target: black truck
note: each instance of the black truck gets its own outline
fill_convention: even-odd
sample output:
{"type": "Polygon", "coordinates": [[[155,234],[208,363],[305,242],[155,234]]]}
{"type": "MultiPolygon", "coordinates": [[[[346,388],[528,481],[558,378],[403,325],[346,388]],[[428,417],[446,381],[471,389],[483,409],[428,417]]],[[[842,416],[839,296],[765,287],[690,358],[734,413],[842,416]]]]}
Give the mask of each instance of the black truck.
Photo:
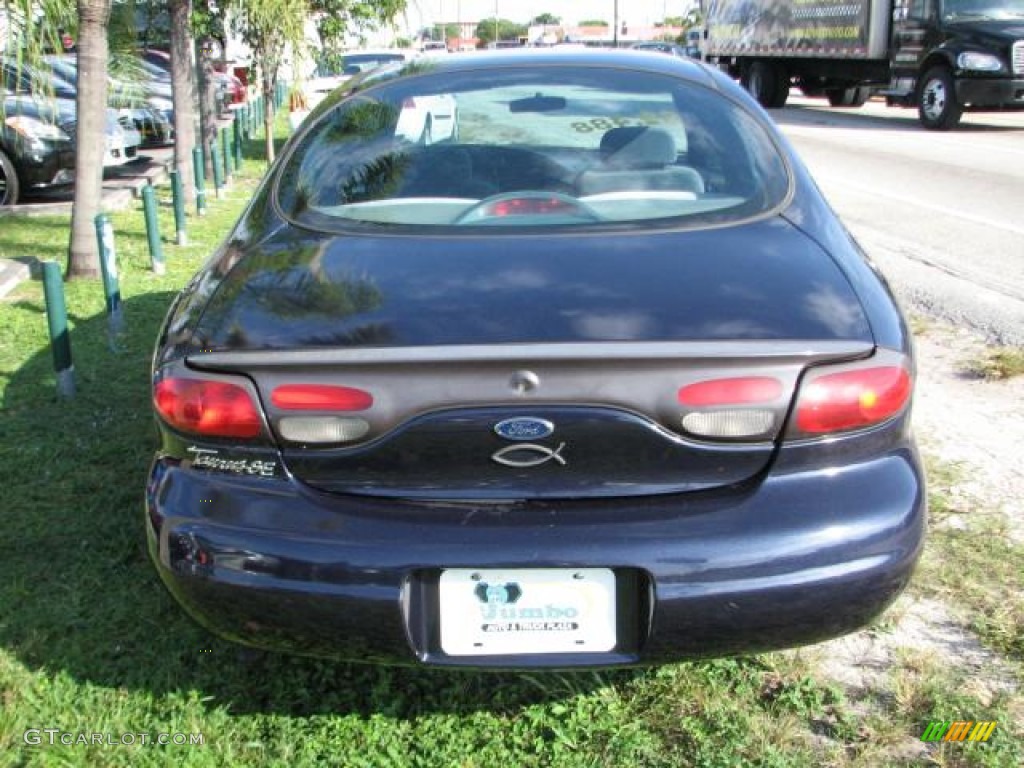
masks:
{"type": "Polygon", "coordinates": [[[721,67],[739,80],[765,108],[784,106],[792,83],[809,96],[824,96],[836,107],[860,107],[872,94],[884,96],[890,106],[917,107],[922,125],[932,130],[954,129],[965,111],[1024,110],[1024,0],[704,0],[705,26],[704,59],[721,67]]]}

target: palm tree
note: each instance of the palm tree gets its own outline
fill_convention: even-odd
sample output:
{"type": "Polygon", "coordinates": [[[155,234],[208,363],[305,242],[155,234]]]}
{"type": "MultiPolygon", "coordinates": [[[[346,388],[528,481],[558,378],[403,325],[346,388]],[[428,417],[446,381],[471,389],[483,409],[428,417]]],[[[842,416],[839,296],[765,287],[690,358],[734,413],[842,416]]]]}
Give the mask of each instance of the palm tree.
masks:
{"type": "Polygon", "coordinates": [[[192,150],[195,145],[193,70],[191,64],[191,30],[190,26],[191,0],[168,0],[170,20],[171,66],[171,79],[174,108],[174,164],[184,188],[186,200],[192,202],[195,198],[194,176],[190,171],[192,150]]]}
{"type": "Polygon", "coordinates": [[[111,10],[111,0],[78,0],[78,70],[75,180],[67,276],[97,278],[100,273],[98,246],[95,233],[94,218],[99,213],[102,194],[104,144],[107,96],[108,32],[111,10]]]}

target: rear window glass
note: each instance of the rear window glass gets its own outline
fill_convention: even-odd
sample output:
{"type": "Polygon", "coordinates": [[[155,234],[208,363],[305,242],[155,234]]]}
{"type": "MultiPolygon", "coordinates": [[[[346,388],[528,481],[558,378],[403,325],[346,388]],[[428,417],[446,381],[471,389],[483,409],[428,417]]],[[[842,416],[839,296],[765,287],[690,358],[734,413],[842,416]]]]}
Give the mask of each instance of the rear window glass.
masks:
{"type": "Polygon", "coordinates": [[[675,78],[630,70],[594,67],[523,68],[429,74],[393,79],[357,92],[318,119],[286,159],[277,186],[278,201],[285,215],[314,227],[594,227],[682,219],[697,225],[743,220],[772,209],[783,201],[789,188],[788,170],[770,136],[748,112],[713,90],[675,78]]]}

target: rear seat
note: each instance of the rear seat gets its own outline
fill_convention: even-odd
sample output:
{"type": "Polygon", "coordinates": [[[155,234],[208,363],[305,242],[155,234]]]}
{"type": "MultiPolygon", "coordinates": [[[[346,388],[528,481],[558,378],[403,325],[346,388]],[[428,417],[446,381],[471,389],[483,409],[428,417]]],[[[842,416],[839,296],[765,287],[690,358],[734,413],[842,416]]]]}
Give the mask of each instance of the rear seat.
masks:
{"type": "Polygon", "coordinates": [[[583,171],[577,178],[576,185],[581,197],[613,192],[641,190],[667,190],[692,192],[696,196],[704,193],[703,179],[697,171],[689,167],[676,165],[677,155],[674,141],[669,133],[662,129],[643,126],[629,126],[610,129],[602,137],[600,147],[602,161],[599,167],[583,171]]]}

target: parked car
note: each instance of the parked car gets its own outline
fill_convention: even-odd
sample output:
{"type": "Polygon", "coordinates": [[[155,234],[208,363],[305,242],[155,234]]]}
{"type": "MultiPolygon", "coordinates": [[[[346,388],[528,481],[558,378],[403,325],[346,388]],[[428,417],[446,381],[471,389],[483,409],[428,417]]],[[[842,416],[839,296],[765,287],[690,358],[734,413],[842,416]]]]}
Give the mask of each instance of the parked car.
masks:
{"type": "Polygon", "coordinates": [[[632,44],[631,49],[651,51],[682,57],[686,57],[688,55],[685,49],[678,44],[664,41],[648,41],[632,44]]]}
{"type": "MultiPolygon", "coordinates": [[[[5,85],[0,87],[4,99],[0,116],[3,120],[3,129],[0,133],[0,205],[15,205],[27,191],[64,186],[74,182],[75,136],[77,124],[77,110],[75,101],[28,94],[14,94],[5,85]]],[[[141,139],[137,131],[114,111],[108,109],[104,140],[104,167],[123,165],[137,157],[141,139]]]]}
{"type": "Polygon", "coordinates": [[[245,86],[239,78],[228,73],[216,71],[213,76],[216,83],[218,96],[217,97],[218,110],[221,115],[227,115],[236,107],[245,103],[247,99],[245,86]]]}
{"type": "MultiPolygon", "coordinates": [[[[77,86],[65,80],[47,67],[36,67],[10,59],[0,59],[0,75],[7,90],[14,93],[27,94],[40,101],[53,103],[61,128],[73,137],[74,127],[77,122],[77,86]]],[[[106,119],[106,150],[104,160],[106,166],[121,165],[136,157],[138,148],[144,141],[130,116],[108,107],[106,119]]]]}
{"type": "Polygon", "coordinates": [[[304,89],[307,103],[312,107],[324,99],[327,95],[352,78],[385,65],[400,64],[414,60],[420,55],[414,51],[395,49],[362,49],[342,54],[341,59],[325,58],[318,62],[312,76],[306,79],[304,89]]]}
{"type": "MultiPolygon", "coordinates": [[[[128,118],[142,136],[143,146],[163,146],[173,142],[173,105],[168,84],[143,81],[131,82],[113,77],[109,77],[108,105],[124,117],[128,118]]],[[[61,80],[77,91],[78,78],[77,59],[76,55],[49,55],[44,58],[44,64],[61,80]]]]}
{"type": "Polygon", "coordinates": [[[368,661],[467,667],[586,667],[642,664],[761,651],[818,641],[865,626],[903,590],[921,553],[925,527],[924,477],[909,425],[915,369],[908,326],[885,283],[826,203],[808,172],[765,112],[727,76],[688,59],[628,51],[537,50],[444,57],[424,67],[377,69],[316,108],[274,163],[233,232],[174,300],[157,341],[152,370],[153,406],[161,438],[145,493],[147,541],[158,572],[174,596],[204,625],[232,640],[282,651],[368,661]],[[451,93],[461,113],[458,140],[417,145],[400,131],[404,103],[451,93]]]}
{"type": "Polygon", "coordinates": [[[2,109],[0,116],[0,207],[17,204],[26,191],[65,186],[74,181],[74,145],[71,136],[60,127],[61,118],[55,105],[23,95],[15,95],[1,83],[2,109]]]}

